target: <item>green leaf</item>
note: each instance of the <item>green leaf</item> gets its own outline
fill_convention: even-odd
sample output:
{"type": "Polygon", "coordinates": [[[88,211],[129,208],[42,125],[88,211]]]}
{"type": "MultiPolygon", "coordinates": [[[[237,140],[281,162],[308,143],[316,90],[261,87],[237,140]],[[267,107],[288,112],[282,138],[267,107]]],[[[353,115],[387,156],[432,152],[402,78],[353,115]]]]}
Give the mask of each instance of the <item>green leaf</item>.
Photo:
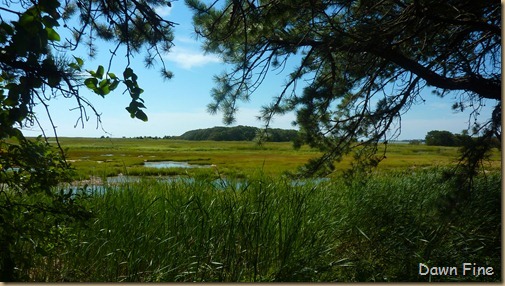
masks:
{"type": "Polygon", "coordinates": [[[136,105],[136,101],[131,101],[128,108],[130,109],[127,109],[131,111],[131,113],[135,113],[138,109],[138,106],[136,105]]]}
{"type": "Polygon", "coordinates": [[[84,82],[85,85],[90,89],[94,91],[96,90],[96,88],[98,81],[96,78],[87,78],[84,82]]]}
{"type": "Polygon", "coordinates": [[[147,116],[142,110],[138,110],[135,115],[135,117],[145,122],[149,121],[147,116]]]}
{"type": "Polygon", "coordinates": [[[132,108],[135,110],[139,110],[141,108],[146,108],[144,104],[141,102],[135,101],[131,101],[130,106],[132,108]]]}
{"type": "Polygon", "coordinates": [[[144,104],[140,102],[136,102],[137,107],[140,108],[146,108],[144,104]]]}
{"type": "Polygon", "coordinates": [[[48,79],[48,84],[49,86],[54,88],[55,87],[58,85],[61,79],[61,77],[57,76],[49,76],[48,79]]]}
{"type": "Polygon", "coordinates": [[[133,70],[130,68],[126,68],[124,72],[123,73],[124,78],[125,80],[133,76],[131,75],[134,75],[133,70]]]}
{"type": "Polygon", "coordinates": [[[27,13],[29,11],[27,11],[20,17],[19,24],[24,27],[30,24],[34,21],[35,17],[34,16],[27,13]]]}
{"type": "Polygon", "coordinates": [[[60,37],[58,33],[53,29],[48,27],[45,28],[45,29],[47,33],[48,40],[53,41],[60,41],[60,37]]]}
{"type": "Polygon", "coordinates": [[[131,90],[130,95],[133,100],[138,100],[139,98],[139,94],[136,93],[132,91],[131,90]]]}
{"type": "Polygon", "coordinates": [[[100,81],[99,86],[101,88],[105,86],[109,85],[109,81],[108,79],[104,79],[100,81]]]}
{"type": "Polygon", "coordinates": [[[67,65],[73,69],[80,71],[80,67],[75,63],[71,63],[67,65]]]}
{"type": "Polygon", "coordinates": [[[134,100],[138,100],[140,96],[140,94],[142,94],[144,90],[140,88],[137,86],[130,89],[130,95],[134,100]]]}
{"type": "Polygon", "coordinates": [[[74,63],[70,63],[69,66],[74,69],[80,71],[81,71],[81,69],[84,63],[82,59],[78,57],[73,56],[75,57],[74,58],[76,62],[74,63]]]}
{"type": "Polygon", "coordinates": [[[126,68],[124,72],[123,73],[124,78],[125,80],[129,78],[131,78],[133,82],[137,82],[136,81],[138,78],[136,74],[135,74],[131,68],[126,68]]]}
{"type": "Polygon", "coordinates": [[[129,106],[125,108],[130,114],[131,118],[134,118],[135,116],[135,112],[136,112],[135,108],[131,107],[133,106],[129,106]]]}
{"type": "Polygon", "coordinates": [[[39,6],[40,6],[44,7],[44,11],[48,12],[56,9],[61,6],[60,1],[54,0],[39,0],[38,2],[39,6]]]}
{"type": "Polygon", "coordinates": [[[125,80],[124,83],[127,87],[128,89],[132,89],[134,86],[133,82],[130,80],[125,80]]]}
{"type": "Polygon", "coordinates": [[[58,21],[57,21],[53,18],[50,16],[46,16],[48,15],[44,16],[42,20],[45,26],[51,28],[59,25],[58,21]]]}
{"type": "Polygon", "coordinates": [[[110,93],[110,90],[108,85],[101,87],[97,89],[97,93],[102,96],[104,96],[110,93]]]}
{"type": "Polygon", "coordinates": [[[102,79],[101,78],[103,77],[104,73],[104,67],[101,65],[99,65],[99,66],[96,73],[95,77],[102,79]]]}
{"type": "Polygon", "coordinates": [[[0,29],[2,32],[3,33],[10,35],[14,34],[14,30],[12,26],[4,22],[1,22],[0,25],[0,29]]]}
{"type": "Polygon", "coordinates": [[[109,94],[110,92],[110,87],[109,89],[110,83],[109,79],[103,79],[99,84],[98,90],[98,94],[103,96],[109,94]]]}
{"type": "Polygon", "coordinates": [[[110,84],[109,89],[112,91],[116,89],[119,83],[119,80],[115,80],[110,84]]]}
{"type": "Polygon", "coordinates": [[[79,66],[82,67],[84,63],[82,59],[78,57],[73,56],[75,57],[74,58],[79,66]]]}

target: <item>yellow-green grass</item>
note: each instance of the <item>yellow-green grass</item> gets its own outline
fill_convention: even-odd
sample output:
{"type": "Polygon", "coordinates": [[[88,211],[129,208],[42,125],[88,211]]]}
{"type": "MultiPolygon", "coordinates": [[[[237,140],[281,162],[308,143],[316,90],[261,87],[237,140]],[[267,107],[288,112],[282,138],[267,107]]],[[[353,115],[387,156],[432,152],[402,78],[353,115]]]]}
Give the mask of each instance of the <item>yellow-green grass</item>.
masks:
{"type": "MultiPolygon", "coordinates": [[[[390,144],[387,148],[386,158],[381,162],[380,167],[382,169],[409,168],[430,167],[437,166],[444,166],[452,164],[457,164],[459,161],[459,147],[430,146],[424,145],[396,144],[390,144]]],[[[484,168],[491,170],[497,170],[501,168],[501,152],[495,148],[491,153],[490,160],[484,162],[484,168]]],[[[381,146],[380,151],[384,151],[384,146],[381,146]]]]}
{"type": "MultiPolygon", "coordinates": [[[[304,145],[300,150],[295,150],[289,142],[282,143],[268,142],[260,146],[253,142],[199,141],[170,140],[160,139],[92,138],[60,138],[60,143],[67,153],[68,159],[76,169],[80,177],[97,176],[112,176],[120,174],[139,175],[175,175],[186,174],[191,175],[220,174],[240,177],[249,174],[261,172],[270,175],[277,176],[287,172],[293,172],[312,158],[318,157],[321,153],[304,145]],[[143,167],[144,161],[181,161],[193,164],[216,165],[212,168],[196,168],[192,169],[178,168],[168,168],[160,169],[143,167]]],[[[458,148],[434,146],[402,144],[388,144],[386,157],[379,166],[379,170],[389,170],[449,165],[458,163],[458,148]]],[[[484,167],[488,169],[501,169],[501,152],[495,148],[492,153],[491,157],[484,167]]],[[[348,156],[336,164],[337,172],[344,170],[350,166],[352,156],[348,156]]],[[[382,144],[378,147],[380,153],[386,146],[382,144]]]]}

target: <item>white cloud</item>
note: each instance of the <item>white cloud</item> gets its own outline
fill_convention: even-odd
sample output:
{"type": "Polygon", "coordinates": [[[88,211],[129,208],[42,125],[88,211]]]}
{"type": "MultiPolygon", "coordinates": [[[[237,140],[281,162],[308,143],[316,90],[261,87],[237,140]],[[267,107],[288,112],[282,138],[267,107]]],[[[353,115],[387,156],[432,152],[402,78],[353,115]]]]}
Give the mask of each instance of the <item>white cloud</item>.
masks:
{"type": "Polygon", "coordinates": [[[175,63],[184,69],[190,69],[194,67],[200,67],[209,64],[216,63],[220,63],[222,62],[220,58],[214,55],[206,54],[202,52],[197,52],[187,49],[175,47],[165,56],[166,59],[175,63]]]}
{"type": "Polygon", "coordinates": [[[189,44],[194,46],[198,46],[200,43],[198,41],[191,37],[178,35],[176,38],[176,42],[179,42],[185,44],[189,44]]]}

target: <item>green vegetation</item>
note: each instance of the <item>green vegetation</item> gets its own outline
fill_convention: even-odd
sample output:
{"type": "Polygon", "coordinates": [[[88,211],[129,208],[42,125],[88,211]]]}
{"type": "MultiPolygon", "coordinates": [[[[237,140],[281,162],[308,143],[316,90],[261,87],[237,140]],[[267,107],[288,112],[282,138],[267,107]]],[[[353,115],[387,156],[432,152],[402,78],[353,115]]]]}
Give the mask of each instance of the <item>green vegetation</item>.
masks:
{"type": "MultiPolygon", "coordinates": [[[[13,235],[12,252],[24,254],[11,257],[19,281],[138,281],[142,282],[201,281],[347,281],[501,281],[501,197],[500,152],[494,149],[467,193],[459,177],[452,173],[458,148],[407,144],[382,144],[379,153],[387,146],[387,158],[372,172],[347,173],[341,171],[351,166],[350,157],[339,163],[337,172],[327,179],[295,179],[288,175],[318,153],[304,146],[298,150],[293,149],[291,143],[267,142],[260,146],[252,142],[224,142],[147,139],[122,139],[60,138],[75,168],[73,185],[53,185],[52,192],[60,199],[52,201],[52,197],[34,196],[25,197],[25,203],[43,206],[40,202],[53,202],[54,209],[67,207],[64,213],[82,217],[76,220],[39,212],[15,209],[16,222],[36,224],[48,239],[13,235]],[[434,266],[459,266],[466,261],[495,269],[493,276],[426,276],[418,274],[418,263],[434,266]],[[144,161],[179,161],[217,166],[210,168],[147,168],[142,166],[144,161]],[[133,176],[134,180],[120,182],[103,180],[118,173],[133,176]]],[[[10,189],[3,188],[2,205],[8,205],[10,189]]]]}
{"type": "Polygon", "coordinates": [[[488,138],[477,138],[469,136],[466,131],[461,134],[454,134],[448,131],[431,130],[433,131],[428,132],[425,138],[426,144],[432,146],[466,146],[474,142],[483,141],[479,143],[485,143],[493,148],[501,148],[501,143],[498,137],[488,138]]]}
{"type": "MultiPolygon", "coordinates": [[[[475,177],[470,195],[464,191],[457,176],[452,176],[447,168],[456,165],[457,148],[406,144],[388,144],[387,157],[373,173],[355,173],[353,177],[339,171],[326,180],[298,180],[282,175],[303,165],[307,158],[317,156],[317,152],[304,147],[297,151],[288,143],[267,142],[261,146],[248,142],[218,142],[148,139],[115,139],[61,138],[62,145],[66,148],[80,178],[122,174],[143,176],[134,182],[108,183],[78,187],[79,201],[94,214],[86,225],[76,224],[59,229],[57,234],[67,239],[61,243],[45,245],[46,252],[35,252],[29,242],[21,240],[16,243],[32,256],[31,264],[21,264],[20,273],[25,281],[249,281],[501,281],[501,260],[500,152],[495,149],[484,166],[485,171],[475,177]],[[495,269],[492,276],[446,276],[418,275],[418,263],[434,266],[459,266],[466,261],[495,269]],[[184,168],[150,169],[140,166],[146,159],[184,161],[197,164],[217,164],[215,168],[184,168]]],[[[350,167],[350,158],[337,166],[350,167]]]]}
{"type": "Polygon", "coordinates": [[[497,172],[478,177],[471,196],[464,199],[455,196],[457,181],[443,177],[443,169],[432,168],[424,170],[393,172],[363,176],[353,181],[337,178],[326,181],[295,181],[262,175],[260,171],[244,180],[225,180],[217,176],[197,179],[151,180],[106,186],[97,190],[86,201],[95,216],[86,227],[71,226],[60,231],[71,239],[71,243],[59,246],[46,255],[35,256],[33,267],[20,269],[32,281],[126,281],[149,282],[176,281],[262,281],[346,281],[501,281],[501,190],[501,176],[497,172]],[[431,266],[459,266],[467,261],[495,269],[492,276],[435,276],[418,275],[418,263],[424,263],[431,266]]]}
{"type": "Polygon", "coordinates": [[[444,131],[435,130],[428,132],[425,138],[425,141],[427,145],[436,146],[461,146],[463,142],[462,141],[469,139],[471,140],[471,137],[467,135],[456,135],[448,131],[444,131]]]}
{"type": "MultiPolygon", "coordinates": [[[[90,138],[60,138],[61,146],[67,150],[67,157],[76,169],[76,180],[87,179],[91,176],[97,177],[122,175],[147,175],[151,176],[182,175],[197,176],[212,175],[218,172],[223,175],[231,177],[243,177],[262,169],[267,175],[278,176],[289,172],[294,173],[310,159],[318,157],[321,153],[304,145],[298,150],[293,149],[292,143],[284,142],[266,142],[260,146],[252,142],[238,142],[222,141],[218,143],[211,141],[194,141],[159,139],[131,139],[109,138],[98,139],[90,138]],[[142,166],[145,161],[179,161],[202,165],[216,165],[212,168],[178,169],[171,168],[167,169],[146,168],[142,166]]],[[[382,153],[387,146],[386,158],[380,163],[380,170],[394,170],[415,169],[436,166],[457,165],[458,148],[454,147],[434,146],[390,143],[380,145],[378,152],[382,153]]],[[[492,149],[489,160],[483,162],[483,167],[488,170],[501,170],[501,152],[497,149],[492,149]]],[[[347,156],[340,162],[336,164],[336,171],[333,175],[340,174],[351,166],[352,156],[347,156]]]]}
{"type": "Polygon", "coordinates": [[[0,140],[0,281],[8,281],[23,280],[28,277],[20,274],[18,269],[29,268],[33,265],[35,257],[51,252],[54,248],[69,242],[69,237],[61,232],[67,223],[72,223],[76,220],[85,220],[90,217],[90,212],[86,210],[81,201],[63,192],[55,191],[62,182],[71,181],[72,173],[60,152],[51,147],[40,138],[33,140],[24,140],[18,145],[3,144],[0,140]]]}
{"type": "Polygon", "coordinates": [[[500,3],[496,0],[486,1],[464,0],[457,1],[397,0],[367,1],[333,1],[277,0],[252,1],[248,0],[221,1],[185,0],[194,12],[193,21],[196,33],[202,37],[205,51],[220,56],[227,65],[215,78],[215,86],[211,91],[213,102],[207,106],[212,113],[222,112],[224,123],[233,123],[240,102],[247,102],[256,95],[255,91],[271,73],[284,75],[280,91],[272,95],[270,102],[265,102],[259,116],[267,126],[276,115],[294,112],[296,117],[295,123],[300,131],[299,144],[307,144],[320,150],[322,155],[305,166],[308,174],[319,174],[332,171],[334,162],[356,151],[362,155],[355,162],[365,163],[377,161],[375,149],[382,141],[393,139],[401,132],[402,115],[408,113],[414,105],[432,100],[437,96],[454,104],[445,113],[471,111],[469,131],[471,136],[481,136],[489,139],[501,137],[502,64],[501,23],[500,3]],[[483,113],[482,106],[491,106],[492,111],[483,113]],[[354,144],[362,138],[362,144],[354,144]],[[424,96],[431,92],[435,96],[424,96]]]}
{"type": "Polygon", "coordinates": [[[51,130],[56,134],[49,109],[50,101],[59,97],[72,100],[79,115],[76,122],[84,124],[93,113],[100,123],[100,115],[94,107],[90,98],[80,94],[80,88],[85,87],[97,96],[104,97],[119,89],[131,97],[131,103],[125,108],[131,117],[147,121],[142,95],[143,89],[138,85],[137,76],[130,66],[130,59],[145,50],[145,65],[152,68],[155,57],[162,63],[162,76],[169,79],[172,75],[164,66],[162,55],[171,48],[173,39],[172,30],[173,23],[164,19],[155,12],[156,7],[172,4],[164,0],[136,1],[102,1],[84,0],[72,1],[48,0],[31,1],[5,0],[0,7],[0,243],[0,281],[13,281],[24,279],[17,270],[34,261],[26,248],[34,248],[36,254],[42,254],[65,242],[68,237],[60,232],[69,221],[85,219],[87,213],[72,197],[50,190],[71,178],[71,168],[66,162],[63,150],[47,144],[45,130],[51,130]],[[85,65],[83,50],[87,51],[90,58],[97,55],[96,41],[112,43],[108,59],[92,68],[85,65]],[[44,136],[32,141],[26,138],[23,133],[27,128],[38,127],[44,136]],[[49,126],[41,126],[39,119],[41,112],[34,107],[39,106],[46,112],[50,122],[49,126]],[[113,62],[117,51],[121,51],[121,66],[117,77],[113,62]]]}
{"type": "Polygon", "coordinates": [[[265,131],[257,127],[243,126],[239,125],[234,127],[216,127],[204,129],[200,129],[188,131],[177,137],[177,139],[186,140],[191,140],[206,141],[210,140],[215,141],[251,141],[255,139],[259,139],[259,137],[264,136],[263,141],[278,142],[287,142],[295,140],[298,132],[295,130],[288,130],[276,128],[269,128],[266,135],[261,132],[265,131]]]}
{"type": "MultiPolygon", "coordinates": [[[[21,130],[40,124],[34,108],[38,104],[48,110],[49,101],[59,97],[75,100],[82,125],[90,112],[100,119],[90,100],[79,93],[79,87],[85,87],[102,98],[121,87],[132,99],[126,109],[132,118],[148,120],[138,78],[130,66],[130,59],[144,51],[146,68],[160,60],[162,77],[171,78],[161,56],[173,46],[172,23],[156,13],[156,6],[171,6],[170,1],[6,0],[0,11],[14,18],[0,17],[0,281],[450,281],[501,281],[501,223],[499,153],[490,140],[501,136],[501,20],[498,1],[452,1],[434,4],[423,1],[380,1],[324,2],[308,5],[306,1],[225,1],[225,5],[206,4],[197,0],[186,1],[195,12],[194,22],[197,33],[205,38],[205,51],[220,53],[224,61],[233,65],[230,72],[217,76],[210,112],[223,111],[226,124],[233,122],[238,100],[247,101],[271,69],[284,69],[291,55],[302,55],[298,66],[288,76],[283,90],[260,114],[267,127],[273,115],[295,110],[301,134],[295,142],[296,152],[286,143],[253,145],[248,142],[222,144],[182,141],[160,141],[78,140],[48,144],[46,135],[30,141],[21,130]],[[436,95],[454,94],[454,111],[471,107],[475,116],[488,99],[495,105],[488,122],[472,124],[476,140],[466,140],[461,149],[461,161],[455,163],[456,148],[414,145],[410,146],[380,144],[401,116],[422,98],[421,93],[425,86],[434,86],[436,95]],[[418,262],[437,266],[458,265],[467,262],[494,268],[491,275],[422,276],[415,272],[418,262]],[[112,43],[108,65],[91,70],[76,53],[83,44],[91,57],[96,56],[96,40],[112,43]],[[213,165],[211,169],[148,169],[141,165],[146,161],[170,160],[213,165]],[[307,181],[293,178],[293,172],[310,159],[305,173],[333,172],[328,180],[307,181]],[[115,183],[97,180],[122,173],[142,176],[138,182],[115,183]],[[122,75],[112,72],[116,51],[126,51],[122,75]],[[375,164],[382,160],[381,169],[372,170],[354,162],[375,164]],[[75,167],[75,175],[67,163],[63,145],[75,167]],[[299,82],[306,82],[302,94],[293,92],[299,82]],[[375,155],[388,147],[388,157],[375,155]],[[353,164],[353,172],[340,172],[353,164]],[[304,143],[322,152],[311,151],[304,143]]],[[[225,133],[212,139],[229,139],[225,133]]]]}

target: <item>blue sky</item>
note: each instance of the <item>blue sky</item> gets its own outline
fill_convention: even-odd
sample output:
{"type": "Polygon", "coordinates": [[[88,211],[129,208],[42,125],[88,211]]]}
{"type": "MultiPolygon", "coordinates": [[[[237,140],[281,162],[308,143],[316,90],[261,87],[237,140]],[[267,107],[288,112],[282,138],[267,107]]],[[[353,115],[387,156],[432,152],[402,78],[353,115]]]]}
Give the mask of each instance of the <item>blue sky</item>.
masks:
{"type": "MultiPolygon", "coordinates": [[[[138,55],[132,62],[132,67],[139,77],[139,84],[145,90],[143,96],[149,121],[145,122],[131,118],[125,108],[130,102],[129,96],[120,90],[108,95],[104,99],[83,89],[80,92],[89,99],[101,115],[102,127],[97,128],[96,119],[90,112],[90,118],[83,127],[79,124],[75,127],[79,114],[71,109],[77,105],[73,99],[52,99],[49,103],[49,108],[59,136],[78,137],[97,137],[104,136],[119,137],[180,135],[188,130],[218,126],[223,126],[221,114],[210,115],[207,111],[207,104],[211,103],[210,90],[214,87],[213,76],[219,74],[226,68],[217,55],[203,54],[193,29],[191,13],[182,0],[173,2],[171,8],[157,9],[159,13],[167,19],[179,24],[174,28],[175,45],[170,53],[163,56],[168,69],[174,73],[172,80],[163,80],[159,74],[159,66],[149,70],[143,67],[143,55],[138,55]]],[[[452,101],[449,97],[441,99],[426,91],[424,96],[426,103],[414,106],[409,112],[402,117],[402,132],[398,139],[423,139],[429,130],[446,130],[457,133],[468,127],[469,113],[454,113],[451,109],[452,101]]],[[[256,119],[261,106],[270,103],[273,97],[282,90],[283,77],[272,72],[266,81],[251,97],[251,101],[240,104],[235,125],[245,125],[261,127],[262,123],[256,119]]],[[[106,65],[110,55],[109,50],[111,46],[100,44],[97,57],[93,60],[84,57],[86,69],[95,69],[99,64],[106,65]]],[[[294,128],[291,124],[295,117],[293,113],[275,118],[270,127],[277,128],[294,128]]],[[[47,136],[53,136],[45,111],[41,107],[36,110],[47,136]]],[[[115,57],[111,71],[120,75],[125,66],[124,56],[115,57]]],[[[488,118],[494,102],[490,102],[483,112],[483,120],[488,118]]],[[[41,134],[40,130],[26,130],[27,136],[35,136],[41,134]]]]}

